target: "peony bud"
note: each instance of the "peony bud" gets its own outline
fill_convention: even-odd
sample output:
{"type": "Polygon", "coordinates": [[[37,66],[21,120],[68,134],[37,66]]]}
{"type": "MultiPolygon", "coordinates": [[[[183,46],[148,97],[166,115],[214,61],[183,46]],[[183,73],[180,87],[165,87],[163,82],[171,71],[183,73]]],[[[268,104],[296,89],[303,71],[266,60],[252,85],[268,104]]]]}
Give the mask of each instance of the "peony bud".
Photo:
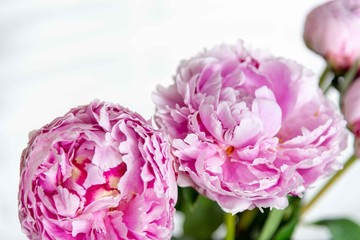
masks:
{"type": "Polygon", "coordinates": [[[306,19],[304,30],[304,39],[307,46],[314,51],[324,57],[327,62],[336,70],[346,70],[351,67],[360,56],[360,0],[334,0],[319,6],[309,13],[306,19]]]}
{"type": "Polygon", "coordinates": [[[343,110],[345,118],[351,131],[354,133],[355,137],[355,150],[356,156],[360,157],[360,93],[360,78],[353,81],[343,98],[343,110]]]}

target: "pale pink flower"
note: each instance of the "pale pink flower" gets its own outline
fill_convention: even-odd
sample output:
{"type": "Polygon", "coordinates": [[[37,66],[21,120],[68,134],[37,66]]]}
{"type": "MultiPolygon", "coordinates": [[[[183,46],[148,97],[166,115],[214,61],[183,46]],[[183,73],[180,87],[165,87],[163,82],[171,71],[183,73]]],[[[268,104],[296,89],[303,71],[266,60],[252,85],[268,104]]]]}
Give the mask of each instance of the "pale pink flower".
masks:
{"type": "Polygon", "coordinates": [[[360,0],[335,0],[324,3],[312,10],[307,16],[304,29],[304,40],[308,47],[324,57],[335,69],[345,70],[351,67],[360,56],[360,0]]]}
{"type": "Polygon", "coordinates": [[[355,138],[355,152],[358,157],[360,157],[360,78],[354,80],[347,91],[346,92],[343,98],[343,109],[344,115],[349,127],[354,134],[355,138]]]}
{"type": "Polygon", "coordinates": [[[178,182],[181,186],[192,186],[201,193],[218,202],[225,211],[233,213],[256,207],[272,207],[280,209],[287,207],[287,194],[299,195],[318,179],[331,173],[338,167],[335,158],[346,145],[345,122],[336,107],[325,98],[318,87],[316,78],[307,70],[292,61],[263,55],[261,51],[248,52],[241,43],[234,46],[221,45],[215,47],[181,63],[176,74],[174,84],[166,88],[159,86],[157,92],[152,96],[157,107],[156,120],[163,130],[167,132],[172,143],[179,175],[178,182]]]}
{"type": "Polygon", "coordinates": [[[169,158],[169,148],[162,138],[161,134],[157,132],[139,115],[119,105],[115,104],[93,101],[88,105],[73,109],[64,116],[56,119],[48,125],[31,134],[28,146],[23,152],[21,160],[21,177],[19,189],[19,216],[23,231],[31,239],[170,239],[173,226],[174,207],[177,196],[177,189],[173,165],[169,158]]]}

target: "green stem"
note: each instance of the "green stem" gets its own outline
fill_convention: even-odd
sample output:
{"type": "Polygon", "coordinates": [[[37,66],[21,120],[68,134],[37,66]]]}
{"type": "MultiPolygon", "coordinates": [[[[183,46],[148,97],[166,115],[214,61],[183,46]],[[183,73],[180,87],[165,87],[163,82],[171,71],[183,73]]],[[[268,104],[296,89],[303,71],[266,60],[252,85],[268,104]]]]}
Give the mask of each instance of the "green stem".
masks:
{"type": "Polygon", "coordinates": [[[359,68],[359,61],[360,61],[359,59],[355,61],[355,62],[349,70],[348,70],[344,76],[344,79],[341,85],[340,86],[341,93],[344,93],[347,89],[355,77],[357,72],[358,72],[359,68]]]}
{"type": "Polygon", "coordinates": [[[329,88],[331,86],[331,82],[329,81],[328,74],[330,73],[331,69],[332,68],[328,65],[327,64],[323,72],[320,77],[319,82],[319,86],[323,91],[325,94],[326,92],[329,88]]]}
{"type": "Polygon", "coordinates": [[[357,158],[355,155],[352,155],[346,162],[343,167],[343,169],[339,170],[336,174],[331,177],[330,179],[315,196],[302,208],[301,214],[303,214],[309,210],[328,190],[353,164],[357,158]]]}
{"type": "Polygon", "coordinates": [[[284,212],[285,211],[281,210],[274,209],[272,210],[271,210],[268,217],[267,218],[263,228],[258,239],[259,240],[267,240],[271,239],[274,234],[278,228],[281,222],[284,212]]]}
{"type": "Polygon", "coordinates": [[[236,215],[232,215],[231,213],[225,213],[225,222],[227,229],[227,233],[225,239],[226,240],[234,240],[235,238],[235,231],[236,219],[236,215]]]}

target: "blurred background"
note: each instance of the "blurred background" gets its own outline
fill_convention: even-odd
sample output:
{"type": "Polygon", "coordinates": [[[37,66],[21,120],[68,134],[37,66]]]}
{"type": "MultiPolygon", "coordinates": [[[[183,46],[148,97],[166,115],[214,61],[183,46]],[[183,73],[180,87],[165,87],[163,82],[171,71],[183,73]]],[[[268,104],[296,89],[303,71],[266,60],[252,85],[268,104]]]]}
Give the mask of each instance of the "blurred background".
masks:
{"type": "MultiPolygon", "coordinates": [[[[302,39],[303,24],[307,13],[324,0],[274,0],[270,1],[258,0],[184,0],[180,1],[160,0],[112,0],[81,0],[43,1],[0,0],[0,135],[0,239],[8,240],[17,239],[26,239],[21,230],[17,215],[17,196],[19,176],[19,161],[22,149],[26,147],[28,132],[41,127],[56,117],[65,113],[72,107],[89,103],[94,98],[119,103],[141,114],[146,118],[150,118],[155,110],[150,96],[157,84],[169,85],[180,60],[191,57],[204,49],[223,42],[233,44],[239,39],[243,39],[248,47],[266,49],[274,55],[293,59],[311,69],[319,76],[325,65],[322,59],[311,52],[305,46],[302,39]]],[[[360,189],[357,184],[360,180],[360,165],[358,162],[304,218],[304,223],[327,217],[338,217],[345,216],[360,221],[360,189]]],[[[303,224],[297,229],[295,239],[329,239],[326,229],[311,227],[303,224]]],[[[304,197],[308,198],[321,186],[321,182],[304,197]]],[[[341,159],[345,159],[349,153],[345,153],[341,159]]]]}

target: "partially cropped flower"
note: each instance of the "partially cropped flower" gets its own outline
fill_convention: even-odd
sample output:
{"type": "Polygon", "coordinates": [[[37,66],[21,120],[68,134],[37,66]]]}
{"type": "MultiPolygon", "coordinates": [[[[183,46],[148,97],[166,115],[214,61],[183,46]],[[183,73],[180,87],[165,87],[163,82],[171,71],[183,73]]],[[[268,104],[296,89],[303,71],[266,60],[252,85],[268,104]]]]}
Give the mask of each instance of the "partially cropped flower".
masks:
{"type": "Polygon", "coordinates": [[[305,42],[308,47],[324,57],[335,70],[345,70],[351,67],[360,56],[360,0],[334,0],[319,6],[309,13],[306,19],[304,30],[304,38],[305,42]]]}
{"type": "Polygon", "coordinates": [[[358,157],[360,157],[360,78],[355,80],[354,80],[345,94],[343,98],[343,109],[344,115],[349,127],[354,134],[355,136],[355,152],[358,157]]]}
{"type": "Polygon", "coordinates": [[[157,107],[156,122],[168,133],[171,140],[179,173],[178,182],[181,186],[192,186],[211,199],[216,200],[225,211],[234,213],[253,208],[271,207],[282,209],[287,206],[287,194],[299,195],[318,179],[331,173],[339,166],[334,159],[345,147],[346,140],[345,122],[336,107],[324,97],[317,85],[317,79],[308,71],[301,66],[289,60],[267,56],[258,51],[249,52],[240,43],[234,46],[221,45],[181,63],[176,74],[174,84],[167,88],[159,87],[153,98],[157,107]]]}
{"type": "Polygon", "coordinates": [[[174,206],[177,196],[176,182],[172,163],[168,158],[168,146],[163,140],[161,134],[157,132],[140,116],[116,104],[94,101],[89,105],[83,106],[73,109],[65,115],[56,119],[48,125],[31,134],[28,146],[23,152],[21,159],[21,177],[19,189],[19,216],[23,230],[30,239],[170,239],[173,225],[174,206]]]}

